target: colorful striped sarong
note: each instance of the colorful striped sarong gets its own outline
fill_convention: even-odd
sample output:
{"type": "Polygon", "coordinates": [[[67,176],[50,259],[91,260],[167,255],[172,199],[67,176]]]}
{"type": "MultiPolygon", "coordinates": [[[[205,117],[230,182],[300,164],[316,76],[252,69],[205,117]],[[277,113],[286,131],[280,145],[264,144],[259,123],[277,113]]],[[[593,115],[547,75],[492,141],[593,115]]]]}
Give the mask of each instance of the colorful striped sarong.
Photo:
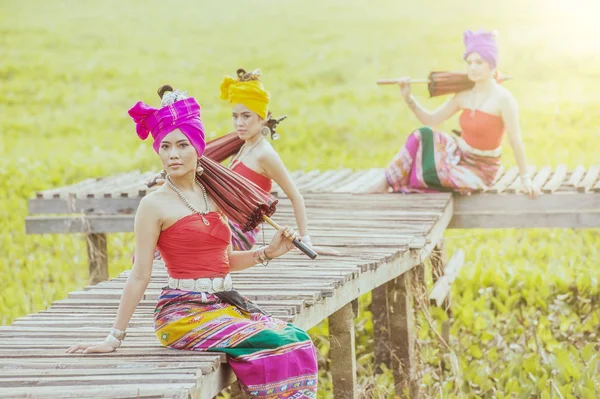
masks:
{"type": "Polygon", "coordinates": [[[427,126],[412,132],[405,144],[385,170],[386,180],[394,192],[419,192],[456,191],[464,193],[480,190],[486,190],[493,182],[500,166],[501,149],[483,151],[472,148],[461,138],[444,132],[435,132],[427,126]]]}
{"type": "Polygon", "coordinates": [[[231,242],[233,250],[238,251],[243,251],[250,250],[255,245],[258,240],[258,236],[261,230],[260,226],[252,230],[247,232],[243,232],[241,227],[237,224],[231,221],[230,220],[229,225],[232,233],[231,242]]]}
{"type": "Polygon", "coordinates": [[[271,317],[263,312],[251,302],[234,291],[214,295],[210,294],[168,289],[164,289],[159,297],[154,316],[155,332],[160,342],[167,347],[184,350],[222,352],[227,354],[228,362],[237,376],[242,390],[252,398],[263,399],[316,399],[318,372],[315,347],[307,333],[292,324],[271,317]]]}

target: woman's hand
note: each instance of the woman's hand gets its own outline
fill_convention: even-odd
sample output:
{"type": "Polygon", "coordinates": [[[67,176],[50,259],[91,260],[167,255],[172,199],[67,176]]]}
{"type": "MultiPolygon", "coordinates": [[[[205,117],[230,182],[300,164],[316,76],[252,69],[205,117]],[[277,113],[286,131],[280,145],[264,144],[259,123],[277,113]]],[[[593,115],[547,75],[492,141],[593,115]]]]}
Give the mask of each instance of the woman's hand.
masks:
{"type": "Polygon", "coordinates": [[[66,353],[76,353],[80,351],[84,354],[99,353],[109,353],[115,351],[116,347],[110,343],[106,341],[102,341],[94,343],[84,343],[76,344],[67,349],[66,353]]]}
{"type": "Polygon", "coordinates": [[[321,247],[317,246],[312,246],[311,248],[320,255],[326,255],[337,256],[341,256],[342,254],[334,249],[321,247]]]}
{"type": "Polygon", "coordinates": [[[536,199],[541,193],[539,189],[535,188],[530,184],[529,185],[525,185],[522,187],[522,191],[526,194],[532,199],[536,199]]]}
{"type": "Polygon", "coordinates": [[[401,78],[397,79],[397,83],[400,88],[403,99],[407,102],[409,102],[411,95],[411,87],[410,78],[408,77],[403,77],[405,78],[401,78]]]}
{"type": "Polygon", "coordinates": [[[296,238],[294,231],[287,227],[282,227],[281,230],[278,230],[267,247],[265,249],[265,255],[269,258],[273,259],[281,256],[290,251],[294,246],[292,242],[293,239],[296,238]]]}
{"type": "Polygon", "coordinates": [[[521,191],[528,195],[531,199],[533,199],[537,198],[540,194],[540,190],[532,186],[532,181],[528,174],[523,174],[520,176],[521,184],[521,191]]]}
{"type": "Polygon", "coordinates": [[[165,174],[162,172],[156,175],[146,182],[146,184],[148,187],[148,192],[151,192],[156,190],[160,187],[166,182],[165,178],[165,174]]]}

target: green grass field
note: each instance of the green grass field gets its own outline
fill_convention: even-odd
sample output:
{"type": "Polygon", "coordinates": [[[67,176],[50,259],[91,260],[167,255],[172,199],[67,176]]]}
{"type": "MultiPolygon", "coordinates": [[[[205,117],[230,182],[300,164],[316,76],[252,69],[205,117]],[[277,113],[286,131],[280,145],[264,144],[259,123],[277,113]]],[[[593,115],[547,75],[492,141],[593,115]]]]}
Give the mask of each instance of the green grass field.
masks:
{"type": "MultiPolygon", "coordinates": [[[[221,78],[239,67],[263,69],[263,80],[273,99],[271,107],[275,115],[288,114],[275,145],[290,169],[383,167],[418,122],[401,102],[399,89],[376,87],[375,79],[405,75],[424,78],[430,70],[461,70],[462,30],[484,28],[500,31],[501,70],[515,78],[506,84],[520,102],[523,133],[529,163],[539,166],[565,164],[569,166],[598,164],[600,151],[600,51],[597,0],[588,0],[472,1],[467,0],[404,2],[390,0],[220,1],[76,1],[0,1],[0,282],[0,324],[9,324],[14,318],[39,310],[87,282],[87,256],[81,236],[25,236],[24,227],[28,199],[35,192],[88,178],[137,169],[158,169],[159,163],[149,143],[139,141],[126,111],[139,99],[157,105],[156,87],[166,83],[185,89],[199,100],[210,138],[230,131],[229,107],[218,99],[221,78]]],[[[421,345],[423,389],[427,397],[512,398],[599,398],[600,252],[600,230],[516,230],[494,231],[467,230],[447,233],[449,249],[466,248],[467,262],[453,289],[455,312],[452,334],[458,369],[440,367],[441,347],[421,314],[421,345]]],[[[357,321],[360,379],[366,397],[391,398],[390,373],[373,378],[369,313],[365,311],[357,321]]],[[[133,245],[132,234],[113,234],[109,241],[111,276],[129,267],[133,245]]],[[[325,355],[327,351],[326,325],[311,331],[325,355]]],[[[322,367],[322,398],[331,397],[327,367],[322,367]]],[[[423,88],[415,88],[416,96],[432,108],[442,100],[427,100],[423,88]]],[[[507,146],[503,163],[509,167],[515,163],[507,146]]],[[[442,127],[456,127],[455,119],[442,127]]],[[[432,314],[437,324],[442,315],[432,314]]]]}

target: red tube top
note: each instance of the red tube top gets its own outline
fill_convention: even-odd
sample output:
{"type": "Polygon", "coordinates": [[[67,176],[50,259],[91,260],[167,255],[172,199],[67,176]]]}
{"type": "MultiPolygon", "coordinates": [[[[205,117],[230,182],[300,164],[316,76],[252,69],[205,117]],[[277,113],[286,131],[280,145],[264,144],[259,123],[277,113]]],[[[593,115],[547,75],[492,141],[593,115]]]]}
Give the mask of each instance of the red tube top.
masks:
{"type": "Polygon", "coordinates": [[[271,192],[272,186],[272,181],[266,177],[255,171],[249,168],[242,162],[238,162],[233,165],[231,169],[240,175],[248,179],[268,193],[271,192]]]}
{"type": "Polygon", "coordinates": [[[169,276],[179,279],[224,277],[230,269],[227,249],[230,244],[231,234],[230,228],[222,216],[216,212],[211,212],[204,216],[209,221],[210,225],[205,225],[199,214],[191,214],[180,219],[171,226],[161,232],[157,243],[157,247],[166,265],[169,276]]]}
{"type": "Polygon", "coordinates": [[[504,123],[501,117],[480,111],[476,110],[473,117],[471,109],[464,109],[459,119],[462,134],[461,135],[465,142],[474,148],[481,150],[495,150],[501,146],[504,133],[504,123]]]}

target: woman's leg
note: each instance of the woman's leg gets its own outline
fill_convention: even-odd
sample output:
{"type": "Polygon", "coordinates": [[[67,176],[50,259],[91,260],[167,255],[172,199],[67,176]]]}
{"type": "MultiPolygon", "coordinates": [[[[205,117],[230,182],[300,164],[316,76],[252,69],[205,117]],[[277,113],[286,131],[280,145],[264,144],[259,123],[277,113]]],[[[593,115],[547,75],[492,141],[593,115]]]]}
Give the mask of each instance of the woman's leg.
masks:
{"type": "Polygon", "coordinates": [[[388,192],[390,187],[394,192],[398,192],[404,187],[409,186],[411,173],[413,166],[420,144],[420,135],[418,130],[409,135],[405,144],[396,155],[392,161],[387,167],[383,176],[377,178],[369,188],[368,192],[372,193],[379,192],[388,192]]]}

